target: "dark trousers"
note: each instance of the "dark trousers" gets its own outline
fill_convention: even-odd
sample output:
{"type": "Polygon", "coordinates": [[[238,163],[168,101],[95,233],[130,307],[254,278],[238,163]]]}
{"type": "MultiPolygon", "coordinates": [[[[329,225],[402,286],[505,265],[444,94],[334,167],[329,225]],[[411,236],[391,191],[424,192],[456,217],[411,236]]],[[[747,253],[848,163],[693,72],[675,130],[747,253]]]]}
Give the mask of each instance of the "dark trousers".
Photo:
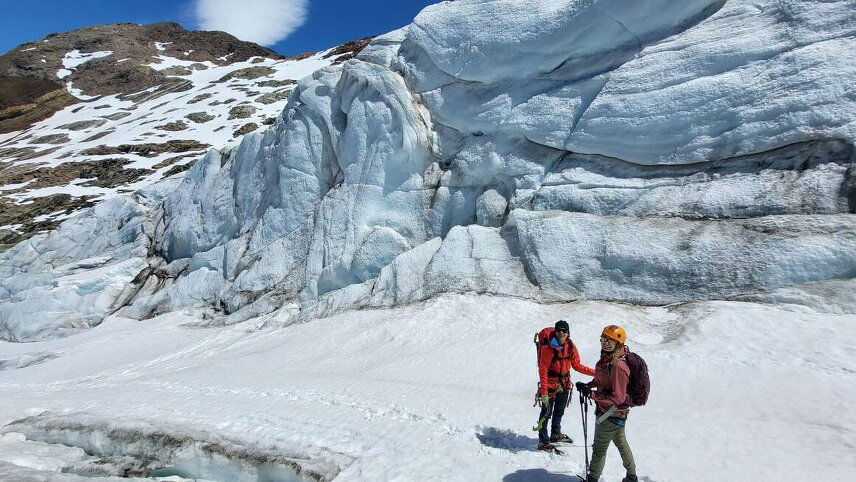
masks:
{"type": "Polygon", "coordinates": [[[547,428],[549,419],[552,419],[550,433],[555,436],[561,432],[561,420],[564,414],[568,399],[570,395],[570,390],[566,390],[556,394],[551,398],[546,406],[542,406],[541,413],[539,416],[539,420],[547,416],[547,420],[544,421],[538,434],[540,443],[549,443],[548,428],[547,428]]]}

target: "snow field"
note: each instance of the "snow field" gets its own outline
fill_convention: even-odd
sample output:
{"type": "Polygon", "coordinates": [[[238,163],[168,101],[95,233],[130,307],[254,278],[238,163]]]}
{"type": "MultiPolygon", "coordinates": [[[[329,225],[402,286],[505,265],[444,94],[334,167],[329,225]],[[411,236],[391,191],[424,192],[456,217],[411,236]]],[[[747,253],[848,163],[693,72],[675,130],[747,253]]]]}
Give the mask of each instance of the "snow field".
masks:
{"type": "MultiPolygon", "coordinates": [[[[632,410],[627,431],[641,474],[657,481],[710,480],[785,480],[799,476],[831,481],[847,480],[854,467],[848,454],[856,419],[846,408],[856,394],[853,367],[856,354],[845,342],[856,333],[855,315],[829,315],[787,305],[777,307],[737,302],[703,302],[659,308],[597,302],[541,305],[518,299],[456,294],[396,309],[349,312],[302,324],[253,331],[262,319],[226,328],[200,329],[183,326],[195,317],[174,313],[143,322],[114,318],[95,328],[69,338],[25,344],[0,343],[0,357],[36,351],[62,352],[59,358],[24,368],[0,371],[0,389],[13,395],[0,399],[0,423],[49,412],[41,417],[56,424],[134,428],[242,441],[250,448],[273,447],[331,467],[336,480],[542,480],[582,472],[582,447],[575,443],[562,457],[535,452],[537,409],[532,407],[535,385],[533,333],[561,317],[568,320],[584,363],[594,365],[600,328],[607,323],[622,323],[628,330],[631,348],[646,357],[652,374],[650,405],[632,410]]],[[[577,396],[573,397],[562,426],[576,441],[581,439],[577,396]]],[[[619,481],[624,472],[614,448],[609,454],[603,481],[619,481]]],[[[25,454],[14,456],[5,451],[0,459],[22,462],[25,454]]],[[[38,421],[11,431],[33,430],[38,421]]]]}
{"type": "Polygon", "coordinates": [[[64,68],[57,71],[57,77],[63,79],[72,73],[78,66],[91,60],[112,55],[113,51],[100,51],[88,53],[81,53],[78,49],[65,53],[62,63],[64,68]]]}
{"type": "MultiPolygon", "coordinates": [[[[182,155],[172,151],[149,157],[133,154],[81,155],[81,151],[102,145],[115,146],[126,144],[162,143],[172,139],[191,139],[220,149],[237,145],[241,138],[232,136],[233,132],[245,123],[254,122],[262,128],[262,119],[277,117],[285,104],[284,100],[266,104],[254,100],[260,96],[286,88],[281,86],[261,86],[256,83],[268,80],[297,80],[320,68],[331,64],[333,60],[323,58],[328,49],[301,60],[277,60],[258,57],[223,66],[204,61],[205,70],[190,68],[190,75],[172,76],[192,83],[189,89],[139,101],[123,100],[117,95],[98,97],[85,96],[69,83],[69,91],[85,102],[67,107],[47,119],[34,124],[29,130],[0,135],[0,147],[43,150],[44,154],[18,161],[10,159],[14,163],[34,163],[53,168],[65,162],[123,157],[132,161],[124,168],[135,169],[150,169],[168,159],[182,155]],[[231,72],[251,67],[264,67],[274,69],[271,75],[252,80],[235,78],[221,83],[216,81],[231,72]],[[241,104],[248,105],[256,109],[249,118],[226,119],[231,108],[241,104]],[[198,123],[186,119],[186,114],[205,111],[214,117],[210,122],[198,123]],[[37,139],[53,134],[65,134],[69,140],[59,144],[39,143],[37,139]],[[62,127],[79,121],[101,120],[104,124],[77,130],[62,127]],[[182,120],[187,129],[176,131],[159,130],[155,127],[182,120]],[[187,102],[202,94],[211,94],[206,99],[192,103],[187,102]],[[118,118],[108,118],[123,112],[128,115],[118,118]]],[[[67,185],[25,190],[8,196],[20,203],[33,198],[65,193],[75,196],[89,195],[103,201],[123,192],[132,192],[159,181],[169,169],[201,157],[204,152],[196,152],[174,163],[162,167],[132,183],[110,188],[76,185],[74,181],[67,185]]],[[[64,67],[72,69],[89,60],[112,55],[109,51],[80,54],[77,50],[65,54],[64,67]]],[[[148,65],[158,71],[173,67],[189,67],[200,63],[159,55],[148,65]]],[[[2,190],[19,189],[19,185],[0,186],[2,190]]],[[[153,92],[158,88],[154,87],[146,92],[153,92]]]]}

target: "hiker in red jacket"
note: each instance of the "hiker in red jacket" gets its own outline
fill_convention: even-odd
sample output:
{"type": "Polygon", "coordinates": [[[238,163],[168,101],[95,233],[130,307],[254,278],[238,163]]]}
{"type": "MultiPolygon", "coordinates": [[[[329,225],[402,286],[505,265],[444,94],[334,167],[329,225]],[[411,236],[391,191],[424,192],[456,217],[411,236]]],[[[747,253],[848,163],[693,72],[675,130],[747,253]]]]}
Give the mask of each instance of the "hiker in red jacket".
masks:
{"type": "Polygon", "coordinates": [[[592,368],[581,364],[578,351],[570,339],[568,322],[560,319],[553,327],[544,328],[538,335],[538,361],[539,383],[538,395],[541,406],[541,413],[539,417],[539,450],[553,451],[556,447],[551,443],[560,442],[572,443],[572,439],[561,431],[561,421],[572,390],[570,375],[571,368],[582,374],[593,376],[595,372],[592,368]],[[547,431],[547,423],[552,418],[549,439],[547,431]]]}

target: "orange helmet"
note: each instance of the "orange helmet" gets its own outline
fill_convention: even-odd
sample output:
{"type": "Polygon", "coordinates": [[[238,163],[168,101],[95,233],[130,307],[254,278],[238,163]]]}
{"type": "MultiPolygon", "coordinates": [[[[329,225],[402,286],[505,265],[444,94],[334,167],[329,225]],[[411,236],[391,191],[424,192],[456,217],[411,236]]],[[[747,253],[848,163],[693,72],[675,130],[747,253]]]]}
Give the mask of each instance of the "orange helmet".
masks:
{"type": "Polygon", "coordinates": [[[604,328],[602,332],[602,336],[609,338],[618,342],[625,345],[627,337],[626,332],[621,326],[617,325],[609,325],[604,328]]]}

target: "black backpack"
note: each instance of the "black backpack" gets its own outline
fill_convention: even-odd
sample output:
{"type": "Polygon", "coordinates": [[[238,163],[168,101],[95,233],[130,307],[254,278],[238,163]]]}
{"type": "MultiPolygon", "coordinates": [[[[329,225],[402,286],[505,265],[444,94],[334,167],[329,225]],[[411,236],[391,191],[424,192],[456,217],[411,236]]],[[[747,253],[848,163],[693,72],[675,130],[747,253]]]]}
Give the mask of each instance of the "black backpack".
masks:
{"type": "Polygon", "coordinates": [[[626,360],[630,371],[630,375],[627,389],[628,399],[630,406],[641,406],[646,404],[650,390],[650,382],[647,364],[641,356],[627,349],[626,360]]]}

